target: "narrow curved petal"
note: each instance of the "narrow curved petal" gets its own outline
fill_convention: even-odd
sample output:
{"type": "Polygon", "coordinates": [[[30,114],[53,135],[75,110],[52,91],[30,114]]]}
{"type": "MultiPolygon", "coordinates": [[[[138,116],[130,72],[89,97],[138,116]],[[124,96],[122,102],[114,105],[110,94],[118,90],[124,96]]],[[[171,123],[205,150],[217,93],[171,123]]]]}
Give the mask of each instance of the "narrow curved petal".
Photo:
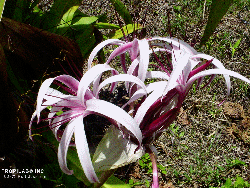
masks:
{"type": "Polygon", "coordinates": [[[74,78],[74,77],[67,75],[62,75],[55,78],[55,79],[65,84],[66,85],[72,90],[76,93],[78,89],[79,81],[74,78]]]}
{"type": "Polygon", "coordinates": [[[42,111],[49,106],[53,105],[54,104],[60,100],[62,99],[58,98],[57,97],[56,102],[54,98],[49,98],[52,100],[49,100],[45,101],[41,106],[40,104],[39,108],[37,107],[38,110],[35,110],[35,111],[32,115],[29,125],[29,137],[32,141],[32,124],[34,121],[35,117],[39,118],[38,119],[38,123],[39,121],[40,115],[41,111],[42,111]]]}
{"type": "Polygon", "coordinates": [[[174,50],[184,50],[190,54],[194,55],[198,53],[195,49],[185,42],[176,38],[172,37],[152,37],[154,38],[150,38],[149,41],[157,40],[161,40],[169,43],[172,45],[174,45],[176,49],[174,50]]]}
{"type": "MultiPolygon", "coordinates": [[[[175,87],[175,86],[179,84],[178,82],[177,82],[180,77],[180,75],[183,75],[183,70],[188,63],[189,62],[188,58],[189,60],[190,55],[184,52],[183,53],[180,57],[179,55],[179,59],[176,60],[178,63],[174,69],[171,74],[168,82],[167,87],[166,87],[163,95],[166,95],[168,91],[175,87]]],[[[182,84],[184,84],[183,82],[182,84]]]]}
{"type": "MultiPolygon", "coordinates": [[[[152,93],[148,96],[138,109],[136,114],[134,118],[136,122],[136,123],[140,125],[141,121],[142,123],[143,118],[150,107],[154,102],[162,96],[164,89],[166,86],[167,82],[157,82],[153,85],[150,85],[154,88],[155,88],[152,93]]],[[[149,89],[148,87],[147,89],[149,89]]]]}
{"type": "MultiPolygon", "coordinates": [[[[68,87],[74,91],[77,91],[76,87],[77,88],[79,83],[76,79],[70,76],[66,75],[62,75],[54,78],[50,78],[44,81],[41,86],[38,93],[37,99],[37,103],[36,110],[37,112],[41,112],[41,106],[43,102],[43,99],[46,99],[46,94],[50,93],[52,90],[54,95],[56,90],[51,89],[50,86],[54,80],[57,80],[63,83],[68,86],[68,87]]],[[[53,97],[53,95],[51,99],[56,101],[57,99],[58,101],[57,97],[53,97]]],[[[39,122],[40,117],[40,113],[37,113],[38,120],[39,122]]],[[[58,94],[61,92],[57,91],[57,95],[58,94]]],[[[62,95],[58,96],[61,97],[62,97],[62,95]]]]}
{"type": "MultiPolygon", "coordinates": [[[[221,69],[225,69],[224,65],[217,59],[212,57],[212,56],[205,54],[198,54],[194,56],[191,57],[194,58],[203,58],[209,60],[214,60],[211,63],[215,65],[217,68],[221,69]]],[[[231,85],[230,78],[229,76],[224,74],[223,76],[224,76],[226,82],[227,88],[227,95],[231,94],[230,93],[231,85]]]]}
{"type": "Polygon", "coordinates": [[[91,183],[94,183],[99,181],[94,169],[92,163],[89,151],[89,149],[85,132],[84,127],[83,120],[83,116],[79,116],[74,120],[75,128],[75,133],[74,131],[75,137],[75,143],[77,150],[78,156],[80,160],[82,167],[86,176],[91,183]]]}
{"type": "Polygon", "coordinates": [[[139,51],[139,43],[137,39],[135,37],[132,43],[131,54],[131,59],[133,62],[135,58],[136,59],[138,55],[139,51]]]}
{"type": "Polygon", "coordinates": [[[140,61],[138,73],[138,78],[142,80],[143,81],[145,81],[147,71],[149,63],[149,55],[150,53],[148,41],[145,39],[143,40],[137,41],[139,42],[140,54],[140,61]]]}
{"type": "Polygon", "coordinates": [[[146,93],[146,87],[144,83],[138,78],[134,76],[125,74],[119,74],[121,75],[116,75],[108,78],[101,83],[98,88],[96,94],[95,92],[95,96],[96,98],[98,94],[101,88],[102,88],[106,85],[110,83],[118,82],[120,81],[131,82],[135,83],[142,88],[146,93]]]}
{"type": "MultiPolygon", "coordinates": [[[[97,77],[98,78],[94,80],[93,83],[93,93],[96,93],[99,86],[102,75],[101,74],[97,77]]],[[[119,75],[119,72],[114,69],[111,70],[112,75],[119,75]]],[[[111,92],[115,89],[116,85],[116,83],[112,83],[111,88],[111,92]]]]}
{"type": "Polygon", "coordinates": [[[144,89],[140,89],[136,91],[130,98],[128,102],[124,104],[121,108],[123,108],[123,109],[128,105],[133,102],[142,97],[145,95],[147,95],[147,91],[146,93],[144,89]]]}
{"type": "Polygon", "coordinates": [[[133,44],[132,42],[128,42],[130,43],[125,43],[114,50],[111,54],[106,62],[106,64],[110,64],[108,63],[115,57],[120,55],[124,53],[132,48],[133,44]]]}
{"type": "Polygon", "coordinates": [[[86,91],[89,89],[89,86],[93,81],[95,79],[101,74],[106,71],[111,70],[115,70],[108,65],[106,64],[100,64],[95,66],[86,72],[80,81],[78,89],[77,96],[82,103],[84,103],[85,95],[86,91]]]}
{"type": "MultiPolygon", "coordinates": [[[[232,76],[246,82],[250,84],[250,80],[243,76],[233,71],[232,71],[225,69],[209,69],[211,70],[206,70],[199,73],[190,78],[187,83],[185,87],[185,88],[189,88],[192,83],[196,80],[202,77],[210,75],[218,74],[222,74],[227,77],[232,76]]],[[[231,87],[230,86],[229,83],[231,82],[226,82],[227,88],[231,87]]],[[[226,93],[228,94],[230,93],[230,89],[229,92],[226,93]]]]}
{"type": "Polygon", "coordinates": [[[65,123],[69,122],[71,120],[73,112],[72,114],[72,111],[67,111],[69,112],[65,112],[59,116],[57,116],[51,121],[50,126],[51,129],[57,140],[58,141],[60,142],[61,138],[58,137],[57,133],[59,129],[61,126],[62,125],[65,123]]]}
{"type": "MultiPolygon", "coordinates": [[[[135,59],[134,59],[128,69],[127,74],[131,75],[138,76],[138,72],[135,71],[138,70],[138,66],[140,62],[139,61],[139,57],[135,59]]],[[[127,82],[126,81],[125,85],[127,92],[129,88],[129,83],[127,82]]]]}
{"type": "Polygon", "coordinates": [[[127,72],[126,59],[126,55],[124,54],[126,53],[120,55],[120,57],[121,65],[124,73],[126,74],[127,72]]]}
{"type": "Polygon", "coordinates": [[[46,80],[45,80],[41,86],[38,93],[37,100],[36,110],[37,114],[38,121],[40,121],[40,113],[42,110],[41,111],[42,105],[43,99],[44,99],[48,89],[50,85],[51,85],[55,78],[51,78],[46,80]]]}
{"type": "Polygon", "coordinates": [[[129,114],[121,108],[113,104],[103,100],[95,99],[90,99],[92,100],[88,100],[86,103],[87,108],[86,111],[90,111],[98,113],[110,118],[120,123],[135,136],[139,143],[141,144],[142,138],[142,134],[140,129],[139,126],[129,114]]]}
{"type": "Polygon", "coordinates": [[[90,69],[95,56],[96,56],[99,51],[105,46],[109,44],[113,44],[120,45],[124,43],[123,41],[116,39],[110,39],[106,40],[97,45],[93,50],[90,55],[88,61],[88,69],[90,69]]]}
{"type": "Polygon", "coordinates": [[[73,122],[76,120],[72,120],[67,126],[65,129],[58,148],[58,159],[59,165],[62,171],[67,174],[70,175],[74,174],[73,173],[73,170],[69,170],[67,166],[67,153],[70,142],[75,129],[76,124],[73,122]]]}
{"type": "MultiPolygon", "coordinates": [[[[136,68],[139,64],[140,62],[138,57],[137,59],[133,60],[130,66],[129,67],[128,72],[127,73],[132,75],[134,72],[136,68]]],[[[136,74],[135,76],[137,76],[136,74]]]]}

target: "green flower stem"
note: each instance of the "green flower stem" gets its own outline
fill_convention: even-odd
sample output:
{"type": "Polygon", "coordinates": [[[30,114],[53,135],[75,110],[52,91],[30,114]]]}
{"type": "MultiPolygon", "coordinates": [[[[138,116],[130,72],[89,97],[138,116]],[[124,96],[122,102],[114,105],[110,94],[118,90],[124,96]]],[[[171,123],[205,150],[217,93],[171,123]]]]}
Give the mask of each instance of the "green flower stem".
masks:
{"type": "Polygon", "coordinates": [[[99,179],[99,182],[97,182],[94,184],[94,188],[99,188],[107,181],[109,177],[113,175],[115,171],[115,169],[111,169],[111,170],[106,171],[102,173],[99,179]]]}

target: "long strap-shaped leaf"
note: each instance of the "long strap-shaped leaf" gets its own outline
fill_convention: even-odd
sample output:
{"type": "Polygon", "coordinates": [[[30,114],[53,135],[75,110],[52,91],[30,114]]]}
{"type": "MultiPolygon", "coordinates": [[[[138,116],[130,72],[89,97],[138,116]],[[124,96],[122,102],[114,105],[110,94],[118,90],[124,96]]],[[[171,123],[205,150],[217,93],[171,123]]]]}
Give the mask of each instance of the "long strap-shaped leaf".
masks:
{"type": "Polygon", "coordinates": [[[206,43],[211,35],[212,35],[218,24],[222,18],[224,16],[231,5],[233,1],[234,0],[213,0],[212,2],[211,9],[209,15],[208,21],[204,32],[203,36],[201,40],[201,45],[205,44],[205,41],[206,43]]]}
{"type": "Polygon", "coordinates": [[[126,25],[127,24],[132,24],[133,22],[132,23],[132,18],[124,4],[119,0],[110,0],[113,5],[115,8],[115,9],[118,13],[123,19],[126,25]]]}
{"type": "Polygon", "coordinates": [[[0,0],[0,22],[2,17],[2,16],[4,9],[5,1],[7,0],[0,0]]]}

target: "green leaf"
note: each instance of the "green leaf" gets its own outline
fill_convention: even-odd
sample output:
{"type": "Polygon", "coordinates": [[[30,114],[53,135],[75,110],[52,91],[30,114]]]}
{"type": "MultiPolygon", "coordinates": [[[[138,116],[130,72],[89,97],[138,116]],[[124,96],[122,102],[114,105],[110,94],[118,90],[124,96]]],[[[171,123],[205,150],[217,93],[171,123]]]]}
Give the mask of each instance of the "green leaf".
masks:
{"type": "Polygon", "coordinates": [[[95,23],[94,26],[98,29],[117,29],[121,28],[117,25],[108,23],[98,22],[100,23],[95,23]]]}
{"type": "Polygon", "coordinates": [[[115,8],[115,9],[118,13],[123,19],[126,25],[128,24],[132,24],[133,22],[132,23],[132,18],[124,4],[119,0],[110,0],[113,5],[115,8]]]}
{"type": "Polygon", "coordinates": [[[21,94],[23,94],[28,90],[27,87],[22,86],[24,87],[22,87],[19,82],[20,80],[20,78],[17,78],[11,67],[11,66],[7,60],[6,58],[7,71],[8,75],[8,77],[12,83],[21,94]]]}
{"type": "Polygon", "coordinates": [[[179,135],[179,137],[183,137],[185,133],[186,132],[181,132],[179,135]]]}
{"type": "Polygon", "coordinates": [[[102,188],[115,188],[119,187],[120,188],[129,188],[132,187],[128,184],[125,184],[125,183],[116,177],[112,175],[102,186],[102,188]]]}
{"type": "Polygon", "coordinates": [[[208,40],[215,30],[218,24],[222,18],[226,13],[228,9],[231,5],[233,1],[234,0],[213,0],[212,2],[211,9],[209,15],[207,24],[203,35],[201,41],[201,45],[204,45],[208,40]]]}
{"type": "Polygon", "coordinates": [[[70,8],[74,6],[78,6],[81,4],[81,0],[72,0],[68,1],[62,0],[55,0],[49,12],[43,15],[43,29],[50,31],[50,32],[55,33],[57,29],[57,27],[60,23],[62,19],[65,14],[70,8]]]}
{"type": "Polygon", "coordinates": [[[83,170],[76,150],[72,148],[69,148],[67,156],[68,163],[69,169],[72,169],[74,173],[73,175],[79,180],[83,182],[84,182],[85,185],[90,186],[91,184],[87,179],[83,170]]]}
{"type": "Polygon", "coordinates": [[[59,26],[58,24],[57,28],[62,28],[70,26],[74,16],[74,14],[78,8],[80,6],[72,6],[63,16],[61,20],[59,26]]]}
{"type": "Polygon", "coordinates": [[[93,23],[98,20],[98,17],[92,16],[90,17],[83,17],[78,20],[78,21],[73,24],[73,26],[86,25],[92,24],[93,23]]]}
{"type": "Polygon", "coordinates": [[[18,0],[16,3],[14,14],[12,17],[12,19],[13,19],[19,22],[24,22],[29,13],[29,8],[30,4],[29,1],[18,0]]]}
{"type": "Polygon", "coordinates": [[[230,178],[229,177],[226,181],[224,186],[226,187],[224,188],[230,188],[230,187],[232,184],[232,182],[230,178]]]}
{"type": "Polygon", "coordinates": [[[124,37],[123,30],[126,36],[127,35],[137,30],[142,29],[142,26],[139,24],[129,24],[125,26],[120,29],[110,33],[107,37],[113,39],[118,39],[124,37]]]}
{"type": "Polygon", "coordinates": [[[76,41],[78,44],[80,48],[83,58],[84,59],[88,58],[87,57],[91,52],[95,46],[95,42],[96,42],[95,38],[93,34],[94,28],[92,25],[88,25],[86,26],[78,27],[79,31],[77,34],[75,34],[76,41]]]}
{"type": "Polygon", "coordinates": [[[0,0],[0,22],[2,17],[2,16],[4,9],[5,1],[7,0],[0,0]]]}
{"type": "Polygon", "coordinates": [[[62,183],[66,186],[64,187],[77,188],[79,187],[77,183],[80,182],[74,175],[68,175],[63,173],[62,179],[62,183]]]}
{"type": "Polygon", "coordinates": [[[234,45],[233,48],[236,48],[234,49],[238,48],[238,47],[240,43],[242,38],[241,38],[238,40],[237,41],[234,45]]]}
{"type": "Polygon", "coordinates": [[[58,163],[56,163],[56,160],[54,163],[48,164],[44,166],[43,167],[43,175],[42,177],[46,180],[53,181],[51,182],[59,183],[59,182],[61,178],[63,173],[60,169],[58,163]]]}
{"type": "Polygon", "coordinates": [[[147,180],[145,180],[145,185],[146,187],[150,187],[150,182],[147,180]]]}
{"type": "Polygon", "coordinates": [[[230,45],[232,52],[232,57],[231,55],[232,59],[236,50],[240,44],[242,38],[240,38],[240,39],[236,41],[236,43],[232,46],[231,42],[230,45]]]}

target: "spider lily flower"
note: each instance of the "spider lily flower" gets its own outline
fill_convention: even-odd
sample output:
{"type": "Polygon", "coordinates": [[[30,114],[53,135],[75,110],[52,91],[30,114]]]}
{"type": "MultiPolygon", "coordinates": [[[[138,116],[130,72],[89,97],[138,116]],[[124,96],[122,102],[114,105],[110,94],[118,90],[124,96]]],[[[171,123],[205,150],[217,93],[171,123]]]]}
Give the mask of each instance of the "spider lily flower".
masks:
{"type": "Polygon", "coordinates": [[[68,147],[71,145],[75,146],[83,169],[86,176],[91,183],[98,182],[98,178],[93,167],[90,155],[84,127],[83,118],[91,114],[96,114],[101,115],[109,119],[115,125],[118,130],[122,130],[127,132],[126,136],[128,136],[133,139],[138,146],[141,146],[142,138],[141,130],[132,117],[121,108],[104,100],[99,99],[99,92],[105,85],[121,81],[133,82],[134,83],[144,90],[146,90],[144,83],[139,79],[131,75],[119,75],[118,72],[113,69],[108,65],[96,65],[96,66],[87,71],[79,81],[68,75],[63,75],[48,79],[43,82],[38,92],[36,109],[32,116],[30,123],[30,138],[31,136],[31,127],[36,116],[39,123],[41,116],[41,112],[46,108],[50,106],[52,107],[47,118],[49,125],[59,143],[58,152],[58,159],[61,170],[65,173],[69,175],[73,174],[73,170],[69,170],[67,166],[67,155],[68,147]],[[109,77],[102,82],[100,82],[100,75],[106,71],[112,71],[116,74],[110,77],[109,77]],[[64,91],[64,93],[50,87],[55,81],[64,91]],[[63,131],[62,137],[59,133],[59,129],[62,125],[66,125],[66,127],[63,131]],[[74,143],[71,141],[74,133],[74,143]],[[61,111],[60,116],[56,113],[61,111]],[[69,94],[65,94],[66,91],[69,94]]]}
{"type": "Polygon", "coordinates": [[[111,54],[105,64],[109,64],[116,56],[120,56],[120,61],[124,73],[136,76],[143,82],[147,79],[161,79],[158,81],[147,84],[147,92],[137,87],[129,87],[130,99],[123,107],[130,105],[134,109],[130,113],[139,127],[142,133],[142,148],[137,152],[138,145],[127,138],[122,137],[120,132],[113,130],[116,128],[111,128],[101,142],[98,152],[94,154],[94,165],[98,168],[102,168],[102,170],[113,169],[125,165],[138,159],[142,156],[145,151],[150,154],[153,166],[153,183],[152,187],[158,187],[157,168],[155,154],[154,150],[152,146],[152,142],[159,137],[164,130],[174,121],[193,83],[197,80],[197,87],[199,87],[206,76],[210,76],[210,80],[205,86],[212,82],[216,74],[222,74],[225,78],[227,89],[227,95],[229,95],[231,87],[230,80],[230,76],[240,79],[250,84],[248,79],[237,73],[226,69],[220,61],[213,57],[205,54],[199,53],[187,43],[174,38],[166,38],[157,37],[153,38],[140,40],[135,39],[131,42],[125,42],[118,40],[107,40],[97,46],[90,55],[88,66],[90,67],[95,56],[100,49],[109,44],[118,46],[111,54]],[[150,56],[165,52],[169,57],[170,63],[162,62],[156,57],[158,70],[152,71],[148,70],[150,56]],[[120,149],[116,154],[108,155],[114,147],[106,147],[110,143],[117,143],[116,148],[122,147],[125,149],[120,149]],[[128,63],[125,60],[125,54],[128,52],[130,58],[128,63]],[[208,69],[210,65],[213,69],[208,69]],[[141,97],[142,101],[138,101],[141,97]],[[138,104],[135,106],[136,100],[138,104]]]}

